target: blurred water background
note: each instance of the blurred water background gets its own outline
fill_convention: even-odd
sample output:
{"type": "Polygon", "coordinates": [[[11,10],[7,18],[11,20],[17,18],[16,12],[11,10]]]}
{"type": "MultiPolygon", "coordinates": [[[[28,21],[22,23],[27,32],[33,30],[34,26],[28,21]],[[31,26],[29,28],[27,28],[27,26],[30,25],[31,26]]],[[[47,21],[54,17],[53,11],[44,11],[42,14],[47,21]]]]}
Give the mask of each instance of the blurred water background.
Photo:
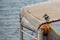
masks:
{"type": "MultiPolygon", "coordinates": [[[[46,1],[48,0],[0,0],[0,40],[20,40],[20,31],[18,26],[17,28],[17,24],[19,24],[19,17],[20,9],[24,6],[33,4],[46,1]]],[[[24,40],[34,40],[32,38],[25,35],[23,35],[27,37],[24,37],[24,40]]],[[[32,32],[28,30],[27,32],[31,34],[32,34],[32,32]]],[[[27,30],[26,28],[25,32],[27,30]]]]}

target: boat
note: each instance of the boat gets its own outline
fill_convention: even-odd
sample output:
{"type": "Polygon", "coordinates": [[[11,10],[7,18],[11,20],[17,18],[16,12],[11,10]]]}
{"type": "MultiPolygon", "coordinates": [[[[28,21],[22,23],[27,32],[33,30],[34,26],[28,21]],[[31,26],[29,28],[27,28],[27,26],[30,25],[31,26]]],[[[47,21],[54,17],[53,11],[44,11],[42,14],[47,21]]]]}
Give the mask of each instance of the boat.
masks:
{"type": "MultiPolygon", "coordinates": [[[[23,40],[23,33],[27,34],[28,35],[36,40],[60,40],[60,34],[52,24],[53,23],[60,22],[60,1],[46,1],[48,2],[44,2],[38,3],[34,5],[25,6],[24,9],[23,7],[20,13],[20,26],[21,24],[20,31],[21,31],[20,34],[21,35],[20,39],[23,40]],[[36,36],[35,37],[23,31],[23,27],[28,29],[36,33],[36,36]]],[[[58,25],[57,24],[57,26],[58,26],[58,25]]]]}

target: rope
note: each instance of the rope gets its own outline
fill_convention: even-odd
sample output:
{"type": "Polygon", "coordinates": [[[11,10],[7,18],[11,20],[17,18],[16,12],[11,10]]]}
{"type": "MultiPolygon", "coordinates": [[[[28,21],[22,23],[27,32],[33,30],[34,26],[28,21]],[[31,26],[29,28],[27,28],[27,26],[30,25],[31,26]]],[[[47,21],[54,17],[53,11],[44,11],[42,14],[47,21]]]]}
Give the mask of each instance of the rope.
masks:
{"type": "Polygon", "coordinates": [[[39,25],[38,30],[39,30],[42,25],[51,23],[58,22],[60,21],[60,19],[56,20],[50,21],[49,22],[45,22],[39,25]]]}

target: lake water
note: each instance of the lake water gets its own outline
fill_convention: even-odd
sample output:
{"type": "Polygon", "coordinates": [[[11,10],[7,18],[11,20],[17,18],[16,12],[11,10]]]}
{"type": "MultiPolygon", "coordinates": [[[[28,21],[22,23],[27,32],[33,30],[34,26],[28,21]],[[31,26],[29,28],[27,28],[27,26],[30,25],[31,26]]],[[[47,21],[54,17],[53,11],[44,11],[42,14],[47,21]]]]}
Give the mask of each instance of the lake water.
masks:
{"type": "MultiPolygon", "coordinates": [[[[19,24],[19,17],[20,9],[24,6],[33,4],[45,1],[48,1],[46,0],[0,0],[0,40],[20,40],[20,36],[19,27],[17,27],[17,24],[19,24]]],[[[23,35],[27,37],[24,37],[24,40],[29,40],[27,39],[32,40],[34,40],[32,38],[25,35],[23,35]]],[[[30,31],[26,31],[29,32],[31,34],[33,33],[30,31]]]]}

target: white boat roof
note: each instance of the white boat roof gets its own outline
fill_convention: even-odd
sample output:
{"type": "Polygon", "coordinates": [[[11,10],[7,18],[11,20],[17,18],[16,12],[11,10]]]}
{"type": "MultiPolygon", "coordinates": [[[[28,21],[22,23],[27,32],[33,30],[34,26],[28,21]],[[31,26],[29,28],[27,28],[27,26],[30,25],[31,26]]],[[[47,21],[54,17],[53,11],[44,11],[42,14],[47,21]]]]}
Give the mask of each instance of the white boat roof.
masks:
{"type": "MultiPolygon", "coordinates": [[[[44,14],[47,14],[50,18],[51,20],[60,19],[60,1],[46,1],[48,2],[43,2],[33,5],[27,6],[23,8],[21,14],[22,12],[21,16],[22,14],[22,17],[26,18],[29,22],[30,23],[32,23],[28,26],[32,25],[34,25],[32,26],[36,28],[35,31],[39,25],[41,25],[39,24],[45,22],[44,17],[43,19],[44,14]],[[39,19],[39,20],[38,21],[38,19],[39,19]],[[41,20],[43,21],[40,21],[41,20]]],[[[27,24],[29,23],[26,23],[24,20],[25,24],[27,24]]],[[[23,25],[24,25],[24,24],[23,23],[23,25]]],[[[55,32],[56,32],[56,31],[55,30],[55,32]]]]}
{"type": "Polygon", "coordinates": [[[49,15],[50,19],[54,20],[55,19],[60,19],[60,1],[49,1],[47,2],[42,2],[34,5],[28,6],[24,8],[24,13],[28,13],[41,20],[44,20],[43,15],[44,17],[44,13],[45,14],[49,15]]]}

